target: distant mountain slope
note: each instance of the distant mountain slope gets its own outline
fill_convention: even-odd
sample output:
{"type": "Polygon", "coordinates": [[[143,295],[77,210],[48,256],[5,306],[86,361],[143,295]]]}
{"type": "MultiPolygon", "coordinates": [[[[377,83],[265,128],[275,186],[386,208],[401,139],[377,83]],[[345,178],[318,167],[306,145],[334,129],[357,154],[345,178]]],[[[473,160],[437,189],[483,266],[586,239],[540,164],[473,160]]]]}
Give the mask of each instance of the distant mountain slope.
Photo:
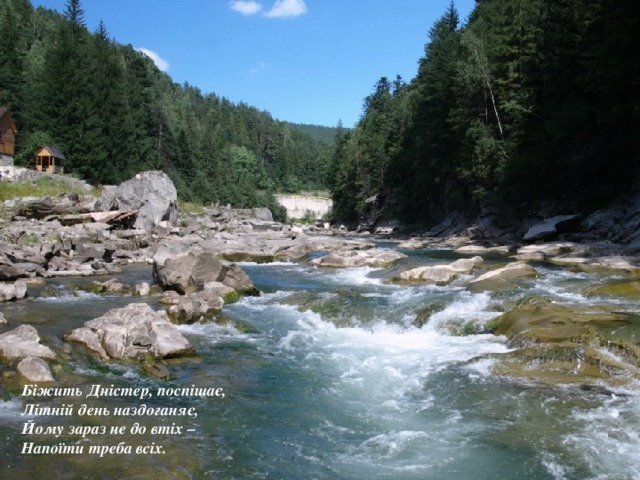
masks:
{"type": "Polygon", "coordinates": [[[287,122],[291,127],[301,131],[305,133],[313,138],[324,142],[330,145],[334,145],[335,143],[336,133],[339,129],[336,127],[329,127],[316,125],[302,124],[287,122]]]}

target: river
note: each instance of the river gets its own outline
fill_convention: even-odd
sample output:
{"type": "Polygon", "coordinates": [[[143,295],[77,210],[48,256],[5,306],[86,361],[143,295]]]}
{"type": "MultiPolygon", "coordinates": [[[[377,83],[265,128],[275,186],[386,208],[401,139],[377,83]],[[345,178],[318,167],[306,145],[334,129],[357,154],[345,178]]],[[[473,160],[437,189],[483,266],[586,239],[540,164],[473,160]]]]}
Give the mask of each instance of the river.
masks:
{"type": "MultiPolygon", "coordinates": [[[[143,424],[181,425],[181,433],[139,438],[129,432],[117,441],[162,443],[163,455],[21,455],[23,441],[54,441],[23,434],[25,399],[8,387],[0,404],[0,478],[20,480],[37,478],[76,479],[345,479],[640,479],[640,391],[634,382],[592,390],[575,385],[549,385],[491,372],[497,357],[509,351],[505,337],[474,332],[525,297],[544,296],[562,304],[615,304],[618,310],[638,311],[639,301],[583,296],[584,289],[602,281],[602,273],[575,272],[543,264],[536,265],[542,276],[497,292],[469,292],[462,277],[448,287],[387,285],[388,270],[367,268],[321,269],[302,263],[279,262],[268,264],[240,263],[262,293],[230,305],[216,322],[178,327],[200,353],[198,361],[169,365],[174,377],[167,383],[141,375],[136,365],[103,364],[73,349],[57,373],[61,385],[105,384],[128,387],[199,386],[224,388],[225,398],[183,398],[170,404],[197,409],[198,418],[147,418],[143,424]]],[[[73,293],[74,279],[54,279],[26,300],[0,306],[11,326],[24,321],[34,324],[47,343],[54,344],[63,332],[133,299],[73,293]],[[53,288],[56,296],[46,296],[53,288]]],[[[459,258],[446,248],[411,252],[398,269],[459,258]]],[[[36,418],[41,424],[123,425],[122,418],[36,418]]],[[[151,277],[149,267],[134,267],[122,274],[122,280],[131,283],[151,277]]],[[[108,398],[91,402],[111,408],[141,403],[108,398]]],[[[105,438],[62,436],[68,444],[99,443],[105,438]]],[[[41,399],[40,404],[57,405],[61,399],[41,399]]],[[[498,264],[506,262],[498,256],[486,260],[498,264]]],[[[148,403],[164,405],[159,399],[148,403]]]]}

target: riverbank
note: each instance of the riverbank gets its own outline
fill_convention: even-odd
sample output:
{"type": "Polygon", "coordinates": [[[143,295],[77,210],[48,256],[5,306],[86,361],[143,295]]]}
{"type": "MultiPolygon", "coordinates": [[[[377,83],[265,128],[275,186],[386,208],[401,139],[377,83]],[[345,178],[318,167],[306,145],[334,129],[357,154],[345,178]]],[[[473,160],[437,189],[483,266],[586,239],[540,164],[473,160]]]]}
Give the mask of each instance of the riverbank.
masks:
{"type": "MultiPolygon", "coordinates": [[[[105,341],[106,325],[86,325],[63,336],[66,342],[79,343],[103,360],[147,358],[146,370],[163,378],[171,374],[161,365],[164,359],[196,353],[169,325],[204,322],[216,319],[226,306],[245,296],[260,293],[237,262],[265,263],[283,261],[309,262],[319,268],[386,268],[394,273],[387,281],[400,284],[449,285],[464,280],[463,287],[474,292],[497,291],[511,286],[520,279],[539,277],[536,265],[550,265],[572,272],[598,272],[625,279],[617,289],[635,294],[636,277],[640,275],[640,261],[636,255],[624,255],[635,250],[636,238],[632,228],[636,219],[631,200],[586,217],[575,215],[556,216],[537,222],[527,221],[490,237],[482,223],[464,229],[454,218],[420,236],[400,238],[393,229],[355,232],[311,226],[292,226],[274,222],[268,209],[237,210],[214,206],[188,212],[178,212],[175,188],[164,174],[149,171],[117,187],[106,187],[98,196],[86,193],[70,193],[44,198],[21,198],[5,201],[0,226],[0,300],[19,301],[30,295],[30,289],[50,277],[114,277],[124,265],[143,264],[152,266],[153,281],[127,286],[112,278],[98,279],[82,287],[87,292],[112,295],[133,295],[132,303],[150,296],[157,298],[162,319],[173,336],[177,347],[160,349],[152,340],[146,341],[150,348],[134,348],[122,338],[105,341]],[[409,251],[449,248],[461,258],[451,264],[415,265],[400,272],[396,265],[409,251]],[[485,260],[497,257],[503,260],[499,265],[485,260]],[[497,243],[500,238],[510,238],[508,243],[497,243]],[[607,227],[617,222],[617,228],[607,227]]],[[[55,363],[56,354],[48,349],[44,355],[31,355],[29,351],[42,349],[35,329],[8,334],[11,342],[26,341],[20,354],[2,354],[21,374],[16,378],[56,380],[42,360],[32,374],[28,368],[18,368],[19,363],[32,356],[55,363]]],[[[524,327],[509,329],[496,323],[492,328],[467,326],[469,333],[483,331],[518,334],[524,327]]],[[[131,315],[122,309],[109,322],[119,324],[131,315]]],[[[635,345],[615,347],[635,355],[635,345]]],[[[573,329],[570,338],[587,334],[573,329]]],[[[566,350],[582,348],[582,340],[566,350]]],[[[579,312],[564,312],[564,316],[583,315],[579,312]]],[[[154,319],[142,321],[143,326],[153,324],[154,319]]],[[[136,322],[128,328],[142,328],[136,322]]],[[[495,225],[495,219],[484,224],[495,225]]]]}

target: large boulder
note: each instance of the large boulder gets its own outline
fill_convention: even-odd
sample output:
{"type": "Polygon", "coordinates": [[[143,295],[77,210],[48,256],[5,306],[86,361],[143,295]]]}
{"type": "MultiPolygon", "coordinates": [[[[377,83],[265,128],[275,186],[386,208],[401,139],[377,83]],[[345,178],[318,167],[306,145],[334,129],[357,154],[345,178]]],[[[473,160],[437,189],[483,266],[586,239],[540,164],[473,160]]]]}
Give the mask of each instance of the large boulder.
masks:
{"type": "Polygon", "coordinates": [[[154,311],[148,304],[130,304],[123,308],[110,310],[105,315],[84,323],[83,327],[75,329],[65,336],[66,340],[83,344],[88,348],[99,355],[103,360],[114,359],[122,360],[129,359],[140,359],[150,354],[160,358],[172,358],[188,356],[195,354],[195,350],[170,321],[164,311],[154,311]]]}
{"type": "Polygon", "coordinates": [[[401,259],[407,257],[403,253],[392,250],[374,248],[367,250],[346,250],[333,252],[325,256],[312,260],[311,263],[318,266],[327,267],[348,268],[369,266],[367,267],[384,267],[392,264],[401,259]]]}
{"type": "Polygon", "coordinates": [[[117,187],[111,207],[120,210],[138,210],[138,215],[132,228],[146,230],[150,230],[157,226],[163,221],[167,221],[173,225],[177,224],[178,211],[177,206],[177,192],[173,183],[167,175],[160,171],[147,171],[137,175],[132,179],[124,182],[117,187]]]}
{"type": "Polygon", "coordinates": [[[472,273],[474,269],[482,264],[483,260],[480,256],[467,259],[459,259],[448,265],[434,265],[415,268],[401,273],[395,280],[402,282],[420,282],[429,284],[444,285],[448,284],[454,280],[459,274],[468,274],[472,273]]]}
{"type": "Polygon", "coordinates": [[[548,218],[534,225],[528,229],[523,238],[524,242],[532,242],[552,238],[561,233],[576,232],[580,227],[581,216],[575,214],[573,215],[559,215],[548,218]]]}
{"type": "Polygon", "coordinates": [[[219,282],[241,293],[254,293],[255,289],[248,275],[234,263],[220,259],[214,252],[193,250],[183,253],[172,254],[170,248],[160,248],[153,257],[153,271],[154,279],[163,290],[174,290],[181,294],[192,293],[203,290],[204,286],[211,282],[219,282]]]}
{"type": "Polygon", "coordinates": [[[31,356],[51,360],[55,360],[57,355],[47,346],[40,344],[40,339],[37,330],[31,325],[24,324],[10,331],[0,335],[0,357],[9,360],[13,360],[25,358],[31,356]]]}

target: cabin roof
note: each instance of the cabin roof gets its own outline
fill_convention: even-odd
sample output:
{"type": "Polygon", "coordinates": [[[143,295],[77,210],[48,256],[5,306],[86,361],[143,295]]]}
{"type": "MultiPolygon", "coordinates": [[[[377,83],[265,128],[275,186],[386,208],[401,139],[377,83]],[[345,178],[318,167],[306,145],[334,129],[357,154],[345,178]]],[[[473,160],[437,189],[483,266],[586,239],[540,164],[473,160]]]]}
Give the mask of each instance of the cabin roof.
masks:
{"type": "Polygon", "coordinates": [[[56,158],[64,160],[65,158],[63,154],[57,149],[53,147],[47,145],[43,145],[40,149],[46,149],[56,158]]]}
{"type": "Polygon", "coordinates": [[[7,107],[1,106],[0,107],[0,119],[6,115],[8,115],[8,118],[10,122],[9,127],[10,125],[10,129],[16,132],[17,130],[13,121],[10,115],[9,115],[7,107]]]}

